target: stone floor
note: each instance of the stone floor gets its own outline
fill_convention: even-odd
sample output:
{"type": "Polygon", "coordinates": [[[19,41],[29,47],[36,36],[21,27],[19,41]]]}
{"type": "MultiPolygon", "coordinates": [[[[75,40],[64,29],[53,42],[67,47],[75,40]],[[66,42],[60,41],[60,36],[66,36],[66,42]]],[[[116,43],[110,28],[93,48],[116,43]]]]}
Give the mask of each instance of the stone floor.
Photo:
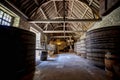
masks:
{"type": "Polygon", "coordinates": [[[36,71],[33,73],[29,74],[29,75],[24,77],[22,80],[107,80],[105,75],[105,71],[101,69],[89,64],[87,59],[81,58],[81,57],[74,54],[59,54],[59,55],[52,57],[48,57],[48,60],[46,61],[39,62],[41,63],[36,66],[36,71]]]}

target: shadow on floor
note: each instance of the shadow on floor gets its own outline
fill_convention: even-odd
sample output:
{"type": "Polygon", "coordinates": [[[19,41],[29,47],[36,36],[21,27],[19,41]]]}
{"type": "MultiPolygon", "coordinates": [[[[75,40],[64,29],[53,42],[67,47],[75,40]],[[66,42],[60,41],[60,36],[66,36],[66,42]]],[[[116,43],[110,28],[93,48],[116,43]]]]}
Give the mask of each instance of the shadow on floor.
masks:
{"type": "Polygon", "coordinates": [[[35,71],[32,72],[24,76],[19,79],[16,80],[34,80],[34,75],[35,71]]]}
{"type": "Polygon", "coordinates": [[[48,61],[55,61],[57,60],[50,59],[45,60],[48,61]]]}

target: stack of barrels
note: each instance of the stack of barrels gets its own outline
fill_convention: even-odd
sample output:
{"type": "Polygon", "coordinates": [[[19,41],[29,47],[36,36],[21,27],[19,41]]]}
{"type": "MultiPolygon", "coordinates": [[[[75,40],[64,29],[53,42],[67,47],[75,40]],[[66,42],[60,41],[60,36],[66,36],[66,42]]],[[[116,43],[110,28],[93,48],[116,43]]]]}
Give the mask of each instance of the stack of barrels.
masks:
{"type": "Polygon", "coordinates": [[[35,34],[29,31],[17,28],[10,26],[1,26],[0,24],[0,44],[1,50],[0,48],[2,58],[6,59],[4,61],[3,59],[1,65],[3,66],[4,72],[6,72],[5,76],[6,76],[13,75],[11,76],[10,77],[11,80],[16,80],[20,78],[20,77],[25,75],[35,70],[35,44],[36,38],[35,34]]]}
{"type": "Polygon", "coordinates": [[[82,39],[80,41],[80,51],[81,57],[86,58],[86,46],[85,41],[86,43],[86,38],[82,39]]]}
{"type": "Polygon", "coordinates": [[[74,46],[74,50],[78,56],[79,54],[80,56],[80,41],[79,41],[75,43],[74,46]]]}
{"type": "MultiPolygon", "coordinates": [[[[119,61],[118,61],[120,57],[119,52],[120,54],[120,48],[119,50],[120,46],[120,26],[107,26],[109,27],[105,27],[92,30],[87,32],[86,44],[87,52],[87,57],[91,62],[91,63],[95,65],[103,68],[105,67],[107,71],[108,74],[108,70],[112,71],[112,72],[115,70],[112,70],[114,65],[119,65],[120,63],[119,61]],[[110,67],[108,69],[108,66],[112,66],[110,67]],[[108,52],[110,53],[112,54],[108,54],[108,52]]],[[[117,72],[116,73],[117,75],[117,72]]]]}

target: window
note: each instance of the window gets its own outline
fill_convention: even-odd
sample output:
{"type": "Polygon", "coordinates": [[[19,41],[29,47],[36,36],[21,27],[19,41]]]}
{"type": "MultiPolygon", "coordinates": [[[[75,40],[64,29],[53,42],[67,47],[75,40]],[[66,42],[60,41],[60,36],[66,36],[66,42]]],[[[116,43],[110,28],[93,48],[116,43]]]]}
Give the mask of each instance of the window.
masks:
{"type": "Polygon", "coordinates": [[[0,25],[2,25],[11,26],[12,22],[12,16],[8,14],[1,10],[0,11],[0,25]]]}

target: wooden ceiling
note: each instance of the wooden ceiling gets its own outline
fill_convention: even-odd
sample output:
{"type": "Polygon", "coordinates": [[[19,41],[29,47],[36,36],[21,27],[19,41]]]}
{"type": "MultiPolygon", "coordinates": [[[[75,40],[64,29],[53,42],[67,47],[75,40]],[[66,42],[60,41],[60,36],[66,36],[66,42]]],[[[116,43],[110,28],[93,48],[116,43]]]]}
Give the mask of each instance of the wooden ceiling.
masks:
{"type": "Polygon", "coordinates": [[[8,3],[13,6],[20,10],[24,15],[28,17],[29,22],[38,26],[42,29],[45,34],[51,33],[54,36],[78,36],[80,37],[83,33],[87,31],[88,28],[90,28],[90,25],[94,23],[95,21],[99,21],[101,18],[99,12],[100,7],[99,4],[99,0],[3,0],[7,3],[8,3]]]}

